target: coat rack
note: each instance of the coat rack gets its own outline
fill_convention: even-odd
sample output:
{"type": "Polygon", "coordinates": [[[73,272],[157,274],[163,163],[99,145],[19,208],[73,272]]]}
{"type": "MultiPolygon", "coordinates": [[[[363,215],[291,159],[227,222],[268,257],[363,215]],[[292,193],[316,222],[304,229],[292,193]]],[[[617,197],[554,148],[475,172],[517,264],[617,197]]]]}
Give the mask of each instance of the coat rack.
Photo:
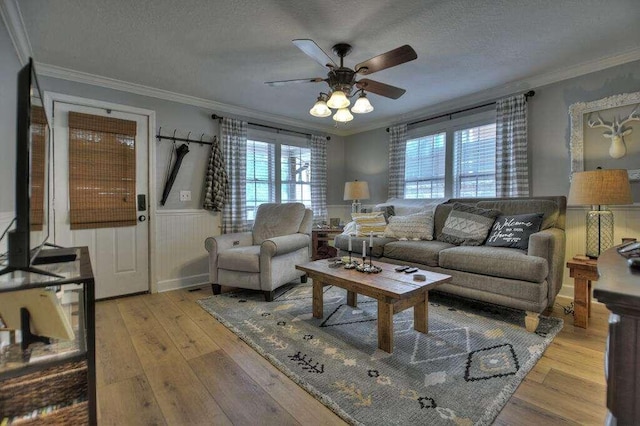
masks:
{"type": "Polygon", "coordinates": [[[160,127],[157,135],[156,136],[157,141],[165,140],[169,140],[175,142],[185,142],[188,144],[193,143],[197,143],[201,145],[212,145],[212,142],[203,141],[204,134],[203,132],[199,140],[190,139],[191,132],[188,133],[187,138],[180,138],[175,136],[177,129],[174,129],[173,136],[165,136],[161,134],[162,127],[160,127]]]}

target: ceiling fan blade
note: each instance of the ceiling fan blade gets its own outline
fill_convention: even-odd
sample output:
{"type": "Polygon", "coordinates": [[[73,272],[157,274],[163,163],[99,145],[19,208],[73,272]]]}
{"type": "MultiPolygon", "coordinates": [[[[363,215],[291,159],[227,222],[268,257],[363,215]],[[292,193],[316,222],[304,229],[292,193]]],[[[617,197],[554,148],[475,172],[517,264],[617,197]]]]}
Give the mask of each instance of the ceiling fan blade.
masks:
{"type": "Polygon", "coordinates": [[[362,79],[355,83],[357,87],[362,89],[368,92],[376,94],[393,99],[397,99],[403,95],[407,91],[401,88],[389,85],[368,79],[362,79]]]}
{"type": "Polygon", "coordinates": [[[370,74],[414,60],[417,58],[417,54],[412,47],[408,45],[405,45],[379,55],[356,65],[355,70],[361,74],[370,74]]]}
{"type": "Polygon", "coordinates": [[[315,60],[323,66],[337,67],[337,66],[331,57],[329,57],[313,40],[307,39],[297,39],[292,41],[297,47],[310,57],[315,60]]]}
{"type": "Polygon", "coordinates": [[[326,79],[319,77],[315,78],[297,79],[288,80],[274,81],[272,81],[266,82],[264,83],[270,86],[280,86],[291,83],[311,83],[322,82],[326,80],[326,79]]]}

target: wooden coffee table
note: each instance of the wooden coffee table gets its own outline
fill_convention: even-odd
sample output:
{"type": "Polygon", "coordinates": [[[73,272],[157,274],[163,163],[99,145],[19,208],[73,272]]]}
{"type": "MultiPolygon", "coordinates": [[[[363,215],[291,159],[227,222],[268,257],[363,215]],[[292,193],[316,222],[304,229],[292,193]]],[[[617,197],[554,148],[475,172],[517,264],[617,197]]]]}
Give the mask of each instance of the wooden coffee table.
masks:
{"type": "Polygon", "coordinates": [[[426,276],[426,281],[415,281],[412,274],[394,271],[398,265],[375,261],[374,265],[382,268],[382,272],[375,274],[370,274],[359,272],[354,269],[334,268],[328,267],[332,262],[325,260],[319,260],[301,265],[296,265],[297,269],[304,271],[313,281],[313,317],[318,318],[323,318],[323,287],[329,285],[336,286],[347,290],[347,304],[352,307],[357,307],[357,295],[360,294],[377,299],[378,303],[378,347],[389,353],[393,353],[393,315],[414,306],[414,330],[424,333],[428,333],[428,291],[443,283],[450,281],[452,276],[420,270],[414,274],[422,274],[426,276]]]}

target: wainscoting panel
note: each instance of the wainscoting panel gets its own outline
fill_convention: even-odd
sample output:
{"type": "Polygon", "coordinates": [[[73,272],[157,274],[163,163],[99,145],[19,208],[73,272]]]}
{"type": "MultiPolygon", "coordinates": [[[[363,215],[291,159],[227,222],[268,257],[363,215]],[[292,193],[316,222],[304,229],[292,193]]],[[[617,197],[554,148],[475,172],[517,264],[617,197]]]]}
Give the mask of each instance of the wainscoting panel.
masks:
{"type": "Polygon", "coordinates": [[[220,235],[220,226],[221,214],[197,209],[188,210],[158,210],[156,214],[156,240],[157,290],[161,292],[201,284],[208,283],[208,253],[204,247],[204,240],[210,236],[220,235]]]}
{"type": "MultiPolygon", "coordinates": [[[[567,239],[566,243],[565,262],[570,259],[575,255],[585,253],[586,239],[586,215],[589,210],[587,207],[568,207],[567,211],[566,226],[566,235],[567,239]]],[[[611,208],[614,215],[614,240],[615,244],[620,244],[623,237],[630,237],[640,239],[640,205],[631,205],[629,206],[620,206],[611,208]]],[[[569,277],[569,270],[565,267],[564,272],[563,286],[560,292],[561,295],[573,298],[573,279],[569,277]]]]}

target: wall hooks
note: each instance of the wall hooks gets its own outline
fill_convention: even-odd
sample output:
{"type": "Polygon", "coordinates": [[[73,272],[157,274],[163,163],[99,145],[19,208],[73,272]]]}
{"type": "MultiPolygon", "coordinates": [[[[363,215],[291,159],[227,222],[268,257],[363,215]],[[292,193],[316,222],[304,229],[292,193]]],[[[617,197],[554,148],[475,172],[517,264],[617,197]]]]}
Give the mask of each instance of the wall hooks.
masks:
{"type": "Polygon", "coordinates": [[[186,138],[176,137],[177,129],[174,129],[173,136],[166,136],[162,135],[162,127],[160,127],[156,136],[157,141],[165,140],[169,140],[174,142],[184,142],[188,144],[193,143],[198,143],[200,146],[205,145],[211,145],[214,143],[212,142],[203,141],[205,134],[203,132],[199,140],[190,139],[191,131],[189,131],[186,138]]]}

